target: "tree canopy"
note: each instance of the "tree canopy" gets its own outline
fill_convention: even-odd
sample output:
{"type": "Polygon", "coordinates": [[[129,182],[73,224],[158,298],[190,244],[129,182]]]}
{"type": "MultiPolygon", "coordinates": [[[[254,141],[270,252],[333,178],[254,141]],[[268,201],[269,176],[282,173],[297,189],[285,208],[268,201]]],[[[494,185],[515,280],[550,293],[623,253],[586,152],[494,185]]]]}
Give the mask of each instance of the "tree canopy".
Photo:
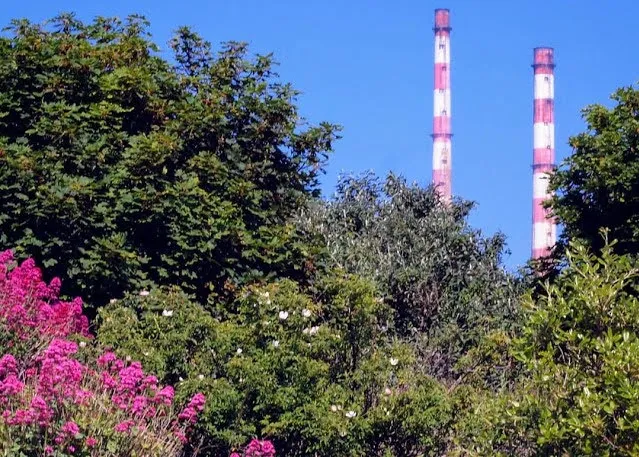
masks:
{"type": "Polygon", "coordinates": [[[228,42],[215,54],[209,44],[187,28],[179,28],[170,44],[172,58],[165,58],[150,38],[145,18],[133,15],[124,20],[102,17],[85,24],[71,15],[62,15],[42,25],[23,20],[14,21],[0,44],[0,244],[14,247],[19,257],[34,256],[51,275],[65,277],[65,294],[82,296],[96,306],[129,290],[156,284],[177,285],[205,300],[211,292],[224,296],[251,279],[274,276],[302,279],[312,268],[311,250],[302,243],[289,219],[310,197],[318,195],[317,181],[339,129],[332,124],[307,125],[298,113],[295,89],[278,79],[271,55],[250,57],[246,44],[228,42]]]}
{"type": "Polygon", "coordinates": [[[624,87],[616,91],[611,98],[616,103],[611,109],[599,104],[590,105],[583,112],[587,125],[586,131],[570,138],[572,153],[550,179],[550,188],[557,193],[550,203],[553,212],[558,218],[563,227],[563,232],[560,247],[566,245],[571,240],[583,242],[597,251],[603,247],[600,229],[609,228],[609,239],[618,240],[614,250],[621,253],[639,254],[639,91],[633,87],[624,87]]]}

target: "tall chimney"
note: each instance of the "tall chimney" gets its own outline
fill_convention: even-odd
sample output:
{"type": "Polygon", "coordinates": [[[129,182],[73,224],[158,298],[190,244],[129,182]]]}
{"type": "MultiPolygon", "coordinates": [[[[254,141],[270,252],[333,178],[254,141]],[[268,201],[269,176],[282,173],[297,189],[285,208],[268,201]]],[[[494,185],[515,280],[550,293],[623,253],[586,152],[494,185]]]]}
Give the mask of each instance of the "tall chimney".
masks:
{"type": "Polygon", "coordinates": [[[450,201],[452,192],[451,173],[452,166],[451,145],[451,106],[450,61],[450,13],[449,9],[435,9],[435,36],[434,69],[434,100],[433,139],[433,182],[443,200],[450,201]]]}
{"type": "Polygon", "coordinates": [[[532,258],[539,259],[547,256],[556,242],[556,222],[549,217],[549,211],[543,208],[542,202],[551,196],[548,190],[548,173],[553,171],[555,160],[554,96],[554,48],[542,47],[534,48],[534,62],[532,66],[534,70],[534,127],[533,182],[533,213],[532,258]]]}

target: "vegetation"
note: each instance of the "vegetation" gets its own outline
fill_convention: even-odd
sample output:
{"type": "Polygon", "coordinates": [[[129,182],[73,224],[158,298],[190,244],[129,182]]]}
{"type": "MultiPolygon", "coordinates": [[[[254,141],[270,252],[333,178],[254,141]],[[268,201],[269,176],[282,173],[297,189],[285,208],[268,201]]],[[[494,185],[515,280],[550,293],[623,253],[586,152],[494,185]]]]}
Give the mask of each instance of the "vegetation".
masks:
{"type": "Polygon", "coordinates": [[[87,25],[66,14],[42,26],[24,20],[12,22],[9,36],[0,41],[0,244],[14,248],[19,257],[35,256],[51,274],[65,279],[65,295],[80,295],[96,308],[129,290],[140,290],[153,284],[176,285],[206,301],[211,292],[223,297],[250,280],[273,276],[303,279],[313,267],[312,252],[301,243],[287,218],[317,192],[317,179],[338,130],[333,125],[304,126],[295,103],[296,90],[277,80],[270,55],[249,58],[244,44],[228,43],[214,56],[209,45],[188,29],[180,28],[171,42],[175,66],[159,56],[142,18],[133,16],[124,21],[101,17],[87,25]]]}
{"type": "Polygon", "coordinates": [[[318,201],[298,218],[302,230],[319,238],[329,252],[329,265],[372,280],[378,285],[385,301],[393,310],[397,335],[412,344],[420,355],[420,361],[427,374],[453,382],[462,374],[456,366],[460,359],[479,343],[485,335],[498,330],[508,330],[517,320],[519,283],[501,267],[501,259],[505,245],[503,236],[483,237],[481,233],[468,225],[467,218],[473,206],[471,202],[457,201],[449,206],[440,201],[434,189],[409,185],[401,178],[391,174],[383,181],[370,173],[360,177],[344,176],[338,184],[334,199],[324,202],[318,201]]]}
{"type": "Polygon", "coordinates": [[[132,296],[109,305],[100,312],[99,342],[118,348],[120,356],[137,358],[160,375],[161,382],[177,382],[177,396],[190,396],[195,391],[202,391],[210,400],[199,422],[199,431],[206,445],[206,456],[226,455],[254,435],[270,437],[280,453],[290,456],[323,455],[439,455],[445,448],[445,426],[451,418],[445,392],[434,380],[419,374],[411,347],[388,338],[391,315],[389,307],[376,297],[374,288],[367,282],[352,276],[329,276],[320,281],[313,296],[302,293],[294,282],[285,280],[263,287],[248,287],[228,311],[219,311],[217,318],[176,290],[158,290],[146,297],[132,296]]]}
{"type": "Polygon", "coordinates": [[[161,58],[142,17],[98,18],[86,24],[67,14],[41,25],[15,20],[0,43],[0,244],[15,251],[0,253],[0,454],[30,456],[212,456],[281,457],[564,456],[639,456],[639,270],[637,264],[639,93],[633,87],[618,90],[613,109],[595,105],[586,108],[587,131],[570,139],[574,152],[550,180],[556,195],[549,206],[565,226],[553,271],[509,274],[501,263],[506,244],[503,235],[485,236],[467,223],[472,202],[442,203],[432,188],[422,188],[394,175],[342,177],[333,199],[318,199],[318,179],[339,129],[332,124],[308,125],[299,117],[295,89],[278,79],[271,56],[250,56],[246,45],[227,42],[217,52],[189,28],[178,29],[171,43],[172,59],[161,58]],[[45,265],[46,279],[35,263],[45,265]]]}
{"type": "Polygon", "coordinates": [[[608,108],[598,104],[588,106],[584,111],[584,117],[587,123],[587,131],[569,139],[574,152],[565,161],[550,181],[550,188],[558,193],[551,203],[552,210],[562,224],[564,247],[571,240],[579,240],[598,252],[604,245],[599,231],[604,228],[609,229],[609,238],[618,242],[613,246],[616,252],[637,255],[639,250],[639,92],[634,86],[618,89],[612,96],[615,106],[608,108]]]}

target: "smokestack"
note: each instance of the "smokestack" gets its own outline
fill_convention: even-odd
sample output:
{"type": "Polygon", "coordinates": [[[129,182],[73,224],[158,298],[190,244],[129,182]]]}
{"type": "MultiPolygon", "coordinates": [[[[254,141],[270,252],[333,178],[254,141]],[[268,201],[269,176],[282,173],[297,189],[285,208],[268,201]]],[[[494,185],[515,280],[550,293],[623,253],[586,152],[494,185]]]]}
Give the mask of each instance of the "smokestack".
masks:
{"type": "Polygon", "coordinates": [[[555,161],[554,102],[554,48],[540,47],[534,49],[534,117],[533,192],[533,220],[532,259],[539,259],[547,256],[556,242],[556,226],[555,221],[549,218],[549,211],[542,208],[542,202],[551,197],[548,188],[548,174],[553,170],[555,161]]]}
{"type": "Polygon", "coordinates": [[[451,173],[452,166],[451,145],[451,106],[450,61],[450,13],[449,9],[435,9],[435,24],[434,28],[435,36],[434,67],[434,100],[433,139],[433,183],[444,201],[450,201],[452,192],[451,173]]]}

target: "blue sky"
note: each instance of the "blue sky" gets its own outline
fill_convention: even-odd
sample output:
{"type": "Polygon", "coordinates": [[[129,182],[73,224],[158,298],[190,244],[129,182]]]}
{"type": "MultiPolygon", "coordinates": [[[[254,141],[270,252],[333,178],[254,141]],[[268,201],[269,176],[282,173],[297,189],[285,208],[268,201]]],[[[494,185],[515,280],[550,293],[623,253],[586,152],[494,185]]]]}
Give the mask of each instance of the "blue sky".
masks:
{"type": "Polygon", "coordinates": [[[344,125],[343,139],[338,143],[322,188],[330,195],[339,173],[373,170],[382,176],[391,170],[426,185],[431,177],[431,164],[433,9],[450,7],[452,27],[453,193],[479,203],[470,221],[486,233],[505,232],[512,254],[505,260],[511,268],[526,262],[530,252],[531,223],[532,97],[532,47],[549,46],[555,47],[556,71],[556,140],[558,161],[568,155],[567,137],[585,129],[579,112],[587,103],[609,103],[608,96],[619,86],[634,84],[639,78],[639,60],[635,52],[637,0],[563,0],[559,1],[507,0],[399,0],[395,2],[376,0],[243,0],[184,0],[168,2],[145,0],[30,0],[4,2],[0,14],[2,24],[18,16],[40,21],[63,11],[74,11],[85,20],[97,15],[144,14],[150,19],[155,40],[163,47],[178,25],[190,25],[213,43],[230,40],[247,41],[254,52],[273,52],[281,64],[279,73],[304,93],[300,100],[302,114],[312,122],[326,120],[344,125]]]}

